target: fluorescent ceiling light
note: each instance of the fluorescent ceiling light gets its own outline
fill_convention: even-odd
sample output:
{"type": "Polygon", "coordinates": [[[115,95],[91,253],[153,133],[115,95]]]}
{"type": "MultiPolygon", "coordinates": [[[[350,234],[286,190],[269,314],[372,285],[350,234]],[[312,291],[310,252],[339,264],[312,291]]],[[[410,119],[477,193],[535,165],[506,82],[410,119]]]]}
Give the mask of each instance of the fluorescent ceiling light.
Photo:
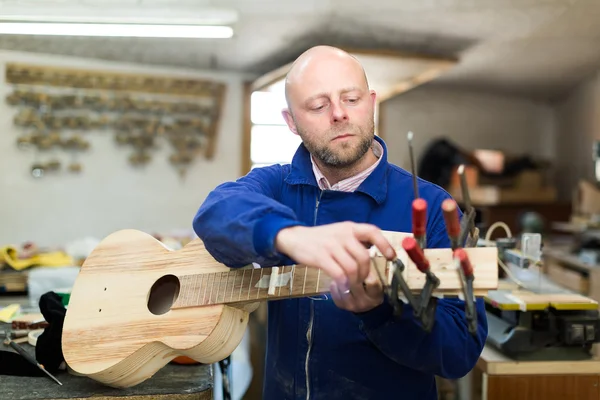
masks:
{"type": "Polygon", "coordinates": [[[188,25],[233,25],[238,21],[239,13],[234,9],[203,7],[172,8],[158,7],[132,7],[127,5],[110,7],[101,6],[97,7],[74,5],[62,7],[56,5],[31,7],[17,6],[7,6],[3,4],[0,8],[0,20],[8,22],[75,23],[158,24],[173,25],[177,24],[188,25]]]}
{"type": "Polygon", "coordinates": [[[154,25],[132,24],[98,24],[76,23],[38,23],[0,22],[0,34],[15,35],[41,35],[64,36],[85,36],[108,37],[143,37],[166,38],[231,38],[233,35],[233,28],[226,26],[204,25],[154,25]]]}

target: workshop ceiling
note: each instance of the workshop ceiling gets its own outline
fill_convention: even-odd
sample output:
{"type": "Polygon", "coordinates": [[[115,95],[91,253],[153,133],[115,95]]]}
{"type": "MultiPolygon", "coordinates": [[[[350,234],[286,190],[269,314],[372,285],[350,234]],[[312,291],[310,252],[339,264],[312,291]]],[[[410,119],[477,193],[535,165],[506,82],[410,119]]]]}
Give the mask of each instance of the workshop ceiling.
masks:
{"type": "Polygon", "coordinates": [[[175,67],[245,72],[260,75],[277,68],[293,59],[308,47],[318,44],[329,44],[357,48],[377,48],[457,58],[459,62],[434,81],[439,84],[502,92],[542,99],[556,99],[600,67],[600,0],[304,0],[0,0],[0,8],[10,6],[38,6],[66,7],[75,4],[93,7],[139,7],[140,11],[160,7],[189,10],[190,15],[204,7],[233,8],[239,12],[239,20],[235,26],[235,36],[231,39],[148,39],[20,36],[0,35],[0,49],[56,54],[175,67]]]}

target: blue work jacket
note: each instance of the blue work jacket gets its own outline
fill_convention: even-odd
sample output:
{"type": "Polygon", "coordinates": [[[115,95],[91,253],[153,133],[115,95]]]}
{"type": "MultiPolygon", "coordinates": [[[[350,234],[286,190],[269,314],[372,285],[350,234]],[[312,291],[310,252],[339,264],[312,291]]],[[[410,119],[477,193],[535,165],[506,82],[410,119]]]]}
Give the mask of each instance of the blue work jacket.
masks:
{"type": "MultiPolygon", "coordinates": [[[[487,335],[487,324],[483,301],[477,300],[478,331],[475,337],[468,332],[464,302],[457,299],[439,299],[434,326],[430,333],[426,333],[412,315],[412,308],[405,306],[402,316],[395,318],[388,301],[366,313],[358,314],[337,308],[329,295],[312,298],[276,300],[268,302],[267,341],[263,393],[263,400],[369,399],[437,400],[435,375],[451,379],[463,377],[474,367],[484,346],[487,335]]],[[[277,252],[274,247],[274,238],[281,228],[300,224],[310,226],[346,221],[375,224],[383,230],[411,232],[411,207],[414,196],[412,174],[387,162],[387,148],[380,138],[376,137],[384,149],[380,163],[354,193],[319,189],[313,172],[309,152],[301,143],[290,164],[257,168],[235,181],[219,185],[207,196],[193,220],[194,230],[215,259],[232,268],[243,267],[253,262],[265,267],[295,264],[293,260],[277,252]]],[[[442,201],[451,196],[440,187],[419,178],[419,195],[428,202],[427,247],[450,247],[441,210],[442,201]]]]}

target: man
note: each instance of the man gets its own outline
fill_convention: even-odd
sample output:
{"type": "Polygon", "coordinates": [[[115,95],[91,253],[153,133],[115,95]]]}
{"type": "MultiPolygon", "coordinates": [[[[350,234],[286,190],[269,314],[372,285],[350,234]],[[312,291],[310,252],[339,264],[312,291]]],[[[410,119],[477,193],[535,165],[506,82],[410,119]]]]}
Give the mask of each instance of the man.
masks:
{"type": "MultiPolygon", "coordinates": [[[[364,243],[376,245],[385,257],[394,260],[395,252],[379,230],[411,232],[412,175],[387,161],[387,151],[383,141],[374,135],[374,110],[376,94],[370,91],[364,70],[355,58],[335,47],[317,46],[302,54],[293,65],[286,78],[286,96],[289,106],[282,114],[291,131],[303,139],[290,165],[276,165],[256,169],[236,181],[222,184],[209,194],[193,220],[194,229],[215,259],[233,268],[245,266],[253,262],[266,266],[304,264],[320,269],[332,277],[331,296],[271,301],[268,306],[268,337],[263,399],[407,399],[436,400],[435,374],[450,379],[463,377],[475,364],[486,340],[487,326],[483,305],[480,301],[477,306],[479,326],[476,338],[469,334],[462,300],[439,300],[435,325],[430,333],[425,333],[407,305],[399,318],[395,317],[370,269],[369,252],[364,243]]],[[[437,186],[419,179],[419,193],[429,204],[427,231],[428,247],[450,247],[440,206],[449,195],[437,186]]]]}

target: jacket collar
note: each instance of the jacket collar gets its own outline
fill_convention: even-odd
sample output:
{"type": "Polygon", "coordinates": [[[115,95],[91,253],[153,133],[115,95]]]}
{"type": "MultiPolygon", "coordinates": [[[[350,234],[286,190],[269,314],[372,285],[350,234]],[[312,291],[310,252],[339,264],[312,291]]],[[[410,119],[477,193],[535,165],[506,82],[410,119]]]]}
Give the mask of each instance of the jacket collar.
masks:
{"type": "MultiPolygon", "coordinates": [[[[385,199],[387,194],[387,174],[388,170],[387,153],[387,148],[384,141],[379,137],[375,135],[375,139],[382,145],[383,151],[379,164],[365,180],[361,184],[356,191],[364,193],[370,196],[380,205],[385,199]]],[[[302,142],[298,148],[292,160],[289,174],[285,177],[285,182],[291,185],[298,185],[303,184],[318,187],[313,171],[309,153],[302,142]]]]}

